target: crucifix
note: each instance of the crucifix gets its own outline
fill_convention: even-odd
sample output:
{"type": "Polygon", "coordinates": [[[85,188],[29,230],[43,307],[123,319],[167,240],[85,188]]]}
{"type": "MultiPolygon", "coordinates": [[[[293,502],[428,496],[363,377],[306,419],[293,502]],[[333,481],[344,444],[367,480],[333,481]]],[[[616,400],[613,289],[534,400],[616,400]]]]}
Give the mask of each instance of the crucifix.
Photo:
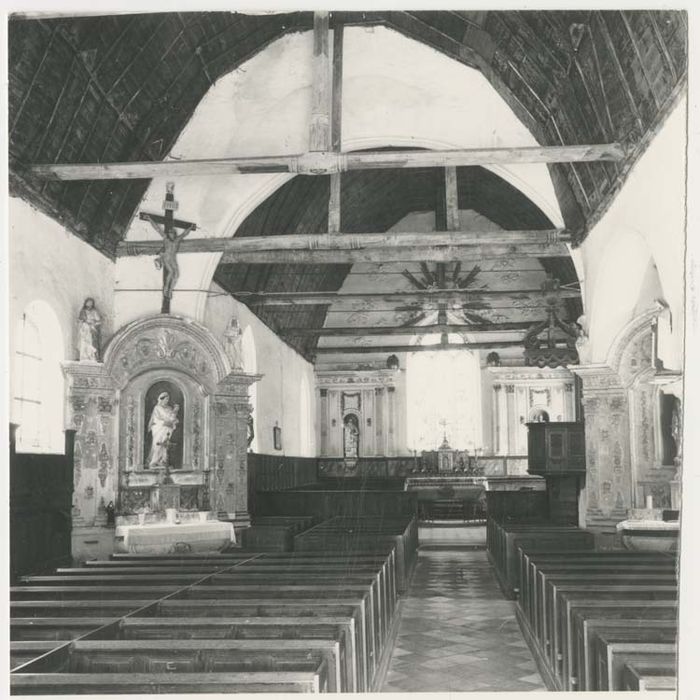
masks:
{"type": "Polygon", "coordinates": [[[139,218],[150,223],[163,240],[163,245],[155,260],[156,269],[163,269],[163,293],[161,313],[170,313],[170,303],[175,286],[179,277],[179,268],[177,260],[177,256],[181,242],[191,231],[196,230],[196,224],[190,222],[174,219],[173,212],[177,210],[178,204],[174,197],[174,183],[169,181],[166,185],[166,194],[163,203],[164,215],[153,214],[145,212],[140,212],[139,218]],[[184,229],[179,234],[178,229],[184,229]]]}

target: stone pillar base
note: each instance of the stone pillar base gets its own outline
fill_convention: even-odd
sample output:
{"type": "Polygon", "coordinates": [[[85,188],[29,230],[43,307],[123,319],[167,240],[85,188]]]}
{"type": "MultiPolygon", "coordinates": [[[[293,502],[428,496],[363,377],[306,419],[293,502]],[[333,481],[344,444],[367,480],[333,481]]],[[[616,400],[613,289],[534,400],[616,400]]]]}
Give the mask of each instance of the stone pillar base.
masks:
{"type": "Polygon", "coordinates": [[[114,546],[114,541],[115,531],[114,527],[77,526],[73,525],[71,549],[72,559],[75,564],[81,564],[90,559],[108,559],[111,554],[115,551],[114,546]]]}

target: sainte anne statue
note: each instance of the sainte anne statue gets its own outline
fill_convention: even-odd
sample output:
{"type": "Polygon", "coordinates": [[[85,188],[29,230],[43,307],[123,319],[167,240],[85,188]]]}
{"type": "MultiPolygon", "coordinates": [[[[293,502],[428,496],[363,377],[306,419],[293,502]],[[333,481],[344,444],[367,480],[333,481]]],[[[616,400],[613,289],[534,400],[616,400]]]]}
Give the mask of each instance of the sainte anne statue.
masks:
{"type": "Polygon", "coordinates": [[[151,449],[148,459],[148,468],[168,466],[168,450],[171,438],[179,423],[178,413],[180,408],[178,404],[171,406],[169,393],[165,391],[159,394],[157,402],[152,411],[148,426],[152,439],[151,449]]]}

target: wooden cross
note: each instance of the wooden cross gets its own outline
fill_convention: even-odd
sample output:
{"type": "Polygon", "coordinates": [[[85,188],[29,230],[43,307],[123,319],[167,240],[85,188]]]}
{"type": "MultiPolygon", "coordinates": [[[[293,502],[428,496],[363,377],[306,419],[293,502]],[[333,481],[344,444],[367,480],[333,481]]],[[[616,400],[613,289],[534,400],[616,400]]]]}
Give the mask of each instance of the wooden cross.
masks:
{"type": "Polygon", "coordinates": [[[177,260],[177,256],[181,242],[191,231],[196,230],[196,224],[173,218],[173,212],[177,210],[178,204],[174,197],[174,183],[170,182],[166,184],[166,194],[163,203],[164,215],[140,212],[139,218],[150,223],[163,240],[163,245],[156,258],[155,262],[157,269],[163,269],[163,293],[161,313],[170,313],[170,301],[179,276],[179,268],[177,260]],[[177,233],[177,229],[183,229],[182,233],[177,233]]]}

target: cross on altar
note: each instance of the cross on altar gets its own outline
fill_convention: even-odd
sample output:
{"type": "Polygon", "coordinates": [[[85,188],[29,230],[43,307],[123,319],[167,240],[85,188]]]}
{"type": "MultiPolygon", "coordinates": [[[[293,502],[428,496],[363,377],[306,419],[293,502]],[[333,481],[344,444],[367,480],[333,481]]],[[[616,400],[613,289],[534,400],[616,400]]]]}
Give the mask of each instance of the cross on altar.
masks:
{"type": "Polygon", "coordinates": [[[150,223],[163,240],[163,246],[155,259],[156,269],[163,269],[163,293],[161,313],[170,313],[170,302],[174,288],[179,277],[179,268],[177,260],[177,256],[181,242],[191,231],[196,230],[196,224],[174,218],[173,213],[178,208],[178,204],[174,197],[174,183],[170,182],[166,184],[166,194],[163,203],[164,215],[140,212],[139,218],[150,223]],[[181,233],[177,233],[177,229],[184,229],[181,233]]]}

